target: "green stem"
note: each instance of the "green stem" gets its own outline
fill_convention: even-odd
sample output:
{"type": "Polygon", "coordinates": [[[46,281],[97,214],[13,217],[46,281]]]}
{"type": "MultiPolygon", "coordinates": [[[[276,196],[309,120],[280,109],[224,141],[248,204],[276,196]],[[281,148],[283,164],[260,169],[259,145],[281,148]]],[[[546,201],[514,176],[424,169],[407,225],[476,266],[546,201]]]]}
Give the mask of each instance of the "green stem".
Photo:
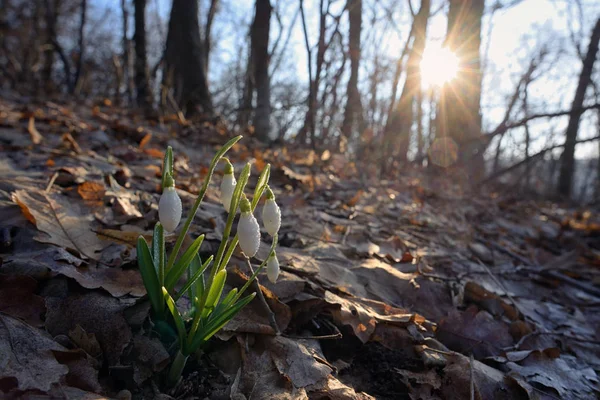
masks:
{"type": "Polygon", "coordinates": [[[171,365],[168,376],[168,385],[171,387],[175,386],[178,383],[181,376],[184,368],[186,364],[188,357],[187,355],[183,355],[181,351],[178,351],[176,356],[171,365]]]}

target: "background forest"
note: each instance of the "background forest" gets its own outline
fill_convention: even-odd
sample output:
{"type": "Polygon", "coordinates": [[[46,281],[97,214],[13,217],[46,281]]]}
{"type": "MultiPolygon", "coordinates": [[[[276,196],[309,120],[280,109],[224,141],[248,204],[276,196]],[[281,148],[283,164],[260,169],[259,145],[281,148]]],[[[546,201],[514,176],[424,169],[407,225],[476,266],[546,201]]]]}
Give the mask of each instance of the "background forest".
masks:
{"type": "Polygon", "coordinates": [[[123,105],[167,112],[181,111],[188,117],[197,114],[222,117],[230,127],[242,131],[251,129],[260,140],[304,144],[319,150],[341,151],[351,159],[363,160],[382,173],[407,163],[463,166],[480,182],[487,178],[501,178],[535,192],[567,196],[586,202],[599,196],[598,128],[600,111],[597,86],[599,71],[594,67],[600,34],[600,5],[595,1],[518,0],[472,1],[420,0],[334,0],[241,2],[224,0],[168,2],[161,0],[52,0],[36,1],[2,0],[0,19],[2,90],[16,90],[34,95],[59,93],[77,98],[101,95],[123,105]]]}

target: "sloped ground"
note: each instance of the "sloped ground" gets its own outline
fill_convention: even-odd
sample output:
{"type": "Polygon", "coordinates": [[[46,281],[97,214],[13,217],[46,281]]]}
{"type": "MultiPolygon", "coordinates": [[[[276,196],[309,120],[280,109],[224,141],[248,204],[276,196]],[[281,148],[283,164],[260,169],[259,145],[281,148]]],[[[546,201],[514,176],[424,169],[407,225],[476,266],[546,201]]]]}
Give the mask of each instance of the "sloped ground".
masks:
{"type": "MultiPolygon", "coordinates": [[[[275,335],[264,306],[256,299],[218,335],[186,369],[182,383],[168,391],[162,382],[173,349],[159,340],[148,318],[149,309],[136,264],[134,242],[140,233],[149,235],[157,216],[162,149],[168,144],[174,147],[176,180],[186,216],[216,148],[231,135],[213,123],[190,125],[169,116],[161,121],[143,120],[108,104],[30,104],[13,99],[0,102],[0,260],[0,391],[7,398],[132,398],[337,399],[591,399],[599,397],[600,339],[600,220],[596,211],[567,209],[551,203],[521,200],[507,189],[484,195],[465,193],[444,174],[408,170],[387,182],[368,177],[340,155],[293,148],[264,149],[251,138],[244,138],[228,155],[238,170],[247,160],[253,163],[254,180],[267,162],[272,164],[271,184],[284,214],[278,255],[283,271],[275,286],[261,276],[264,294],[282,335],[275,335]]],[[[217,175],[190,230],[191,237],[207,234],[201,252],[212,253],[217,249],[227,217],[218,202],[217,175]]],[[[236,257],[229,267],[228,286],[245,282],[248,267],[236,257]]],[[[269,247],[264,243],[255,261],[261,262],[269,247]]]]}

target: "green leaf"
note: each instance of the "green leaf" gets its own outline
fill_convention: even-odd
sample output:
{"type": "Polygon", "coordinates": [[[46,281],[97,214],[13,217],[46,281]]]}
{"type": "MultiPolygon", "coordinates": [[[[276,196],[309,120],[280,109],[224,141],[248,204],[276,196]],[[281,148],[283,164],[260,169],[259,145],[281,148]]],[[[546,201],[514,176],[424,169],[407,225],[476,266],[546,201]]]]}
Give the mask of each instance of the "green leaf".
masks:
{"type": "Polygon", "coordinates": [[[239,301],[221,314],[217,316],[197,332],[187,347],[190,352],[195,352],[199,347],[227,324],[240,310],[254,299],[256,293],[252,293],[239,301]]]}
{"type": "Polygon", "coordinates": [[[217,305],[212,314],[217,316],[229,307],[233,302],[238,292],[238,288],[233,288],[218,305],[217,305]]]}
{"type": "Polygon", "coordinates": [[[270,164],[267,164],[261,173],[257,182],[255,189],[254,195],[251,204],[253,212],[254,211],[267,186],[268,182],[270,178],[270,164]]]}
{"type": "Polygon", "coordinates": [[[165,282],[165,287],[171,292],[177,282],[190,264],[193,259],[197,254],[204,239],[205,235],[200,235],[188,248],[181,257],[169,271],[167,271],[165,282]]]}
{"type": "Polygon", "coordinates": [[[154,265],[156,272],[156,273],[158,277],[159,265],[159,260],[160,240],[159,230],[163,228],[159,221],[155,225],[153,233],[152,242],[152,254],[154,265]]]}
{"type": "MultiPolygon", "coordinates": [[[[184,286],[174,297],[175,301],[179,300],[188,289],[193,288],[194,291],[198,291],[198,286],[193,284],[198,280],[203,281],[203,274],[206,269],[210,263],[213,259],[212,254],[205,262],[204,264],[197,268],[193,276],[188,280],[184,286]]],[[[193,298],[199,297],[204,293],[197,294],[197,293],[193,295],[193,298]]],[[[202,287],[200,288],[203,293],[204,290],[202,281],[202,287]]],[[[191,266],[196,262],[192,261],[191,266]]],[[[196,256],[197,259],[199,260],[199,256],[196,256]]]]}
{"type": "Polygon", "coordinates": [[[186,342],[185,343],[186,332],[184,323],[180,313],[176,306],[175,302],[169,294],[166,288],[162,286],[162,292],[166,303],[174,319],[178,334],[179,341],[182,352],[186,342]]]}
{"type": "Polygon", "coordinates": [[[209,315],[215,307],[222,293],[227,275],[227,270],[223,269],[216,274],[214,279],[209,289],[208,290],[208,294],[205,301],[202,312],[202,317],[205,317],[209,315]]]}
{"type": "Polygon", "coordinates": [[[158,313],[162,314],[164,307],[164,303],[161,288],[159,285],[157,275],[149,248],[147,243],[143,236],[139,236],[137,242],[137,254],[138,264],[144,285],[146,289],[153,309],[158,313]]]}

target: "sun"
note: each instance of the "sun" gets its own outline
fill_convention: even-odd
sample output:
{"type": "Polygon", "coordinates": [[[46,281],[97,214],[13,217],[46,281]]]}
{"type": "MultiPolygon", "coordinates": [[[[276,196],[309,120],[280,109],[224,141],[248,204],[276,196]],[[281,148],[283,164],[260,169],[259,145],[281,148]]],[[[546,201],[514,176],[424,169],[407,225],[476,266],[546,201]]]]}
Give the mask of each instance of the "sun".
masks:
{"type": "Polygon", "coordinates": [[[435,43],[429,43],[424,51],[420,65],[421,77],[421,83],[423,88],[441,87],[445,83],[452,81],[456,76],[459,66],[459,61],[456,55],[447,48],[435,43]]]}

